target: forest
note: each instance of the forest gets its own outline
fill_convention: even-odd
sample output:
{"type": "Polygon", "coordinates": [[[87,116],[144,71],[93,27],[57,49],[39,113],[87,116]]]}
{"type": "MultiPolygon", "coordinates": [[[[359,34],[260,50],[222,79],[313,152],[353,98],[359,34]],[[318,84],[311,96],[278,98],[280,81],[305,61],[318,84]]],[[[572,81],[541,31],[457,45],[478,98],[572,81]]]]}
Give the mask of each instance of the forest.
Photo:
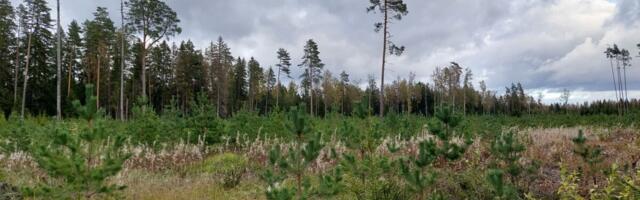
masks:
{"type": "Polygon", "coordinates": [[[121,0],[119,11],[97,6],[91,19],[60,25],[59,0],[55,19],[47,0],[22,0],[15,8],[10,0],[0,0],[0,191],[1,199],[376,199],[640,199],[640,128],[640,100],[629,95],[627,79],[635,75],[628,72],[633,53],[616,45],[602,50],[602,60],[608,61],[616,98],[570,104],[572,91],[565,89],[557,103],[544,103],[542,94],[529,93],[517,80],[501,89],[489,89],[485,80],[476,81],[471,69],[454,61],[436,68],[428,81],[419,81],[415,72],[384,82],[387,59],[411,50],[391,41],[391,26],[410,13],[404,0],[369,0],[361,15],[374,15],[381,20],[373,24],[371,33],[380,35],[381,75],[370,74],[366,80],[352,79],[347,66],[341,71],[326,70],[323,61],[322,44],[310,37],[299,49],[272,48],[277,63],[261,63],[257,58],[237,56],[223,37],[212,38],[208,46],[199,50],[191,40],[171,41],[182,32],[178,13],[163,0],[121,0]],[[303,58],[292,57],[290,52],[302,52],[303,58]],[[120,19],[111,19],[110,12],[120,14],[120,19]]]}

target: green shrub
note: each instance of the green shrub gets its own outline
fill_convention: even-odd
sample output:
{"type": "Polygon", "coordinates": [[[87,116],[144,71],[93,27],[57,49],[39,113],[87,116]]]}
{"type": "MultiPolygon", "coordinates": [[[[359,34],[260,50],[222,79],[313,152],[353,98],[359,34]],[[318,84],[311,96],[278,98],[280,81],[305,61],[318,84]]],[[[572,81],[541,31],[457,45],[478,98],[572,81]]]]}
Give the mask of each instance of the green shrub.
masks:
{"type": "Polygon", "coordinates": [[[220,177],[223,187],[228,188],[233,188],[237,186],[240,182],[247,169],[248,165],[248,159],[244,156],[232,153],[225,153],[216,155],[205,160],[202,164],[202,172],[209,173],[214,175],[220,177]]]}
{"type": "Polygon", "coordinates": [[[39,140],[30,148],[31,155],[38,165],[53,180],[48,184],[41,184],[33,188],[26,188],[25,195],[54,199],[88,199],[115,195],[119,191],[125,188],[108,182],[108,178],[117,174],[122,168],[123,164],[131,155],[121,151],[124,145],[124,138],[120,136],[112,136],[107,134],[104,126],[98,123],[94,124],[96,114],[95,99],[92,95],[92,85],[87,85],[87,105],[81,105],[77,100],[74,104],[79,115],[83,117],[88,126],[80,130],[77,134],[72,132],[63,126],[56,124],[45,132],[49,139],[39,140]]]}

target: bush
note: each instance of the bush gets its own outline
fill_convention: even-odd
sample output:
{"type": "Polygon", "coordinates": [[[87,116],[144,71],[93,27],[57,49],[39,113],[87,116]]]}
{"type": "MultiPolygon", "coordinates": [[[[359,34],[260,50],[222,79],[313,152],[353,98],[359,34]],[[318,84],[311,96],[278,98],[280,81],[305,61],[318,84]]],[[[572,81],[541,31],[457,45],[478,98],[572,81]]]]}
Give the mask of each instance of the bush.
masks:
{"type": "Polygon", "coordinates": [[[202,167],[203,172],[212,174],[221,178],[221,182],[224,188],[233,188],[237,186],[240,182],[247,169],[248,165],[248,159],[245,157],[237,154],[231,153],[224,153],[222,154],[216,155],[207,159],[203,162],[202,167]]]}

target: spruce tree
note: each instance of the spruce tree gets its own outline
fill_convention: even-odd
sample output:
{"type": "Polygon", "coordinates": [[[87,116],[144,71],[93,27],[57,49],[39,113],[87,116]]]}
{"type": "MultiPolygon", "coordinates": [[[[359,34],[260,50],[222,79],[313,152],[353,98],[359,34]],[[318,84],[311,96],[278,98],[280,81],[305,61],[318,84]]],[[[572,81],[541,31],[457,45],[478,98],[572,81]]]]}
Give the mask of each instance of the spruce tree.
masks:
{"type": "Polygon", "coordinates": [[[260,92],[260,84],[263,80],[263,71],[258,61],[251,57],[248,63],[248,85],[249,108],[250,110],[254,110],[256,108],[257,104],[257,99],[260,92]]]}
{"type": "Polygon", "coordinates": [[[233,67],[232,77],[230,89],[231,104],[232,112],[239,110],[242,104],[242,102],[246,100],[247,91],[247,72],[246,65],[247,65],[245,60],[238,57],[233,67]]]}
{"type": "MultiPolygon", "coordinates": [[[[64,49],[63,67],[66,68],[66,88],[67,92],[66,96],[68,101],[70,102],[72,98],[76,97],[75,91],[79,88],[79,89],[84,89],[84,76],[81,76],[83,69],[79,61],[83,56],[84,49],[83,40],[81,36],[84,33],[78,23],[74,20],[69,24],[67,34],[67,38],[65,42],[64,49]],[[79,80],[78,84],[75,80],[79,80]]],[[[84,93],[80,90],[78,94],[77,98],[82,98],[84,93]]]]}
{"type": "Polygon", "coordinates": [[[106,8],[102,7],[98,7],[94,13],[94,19],[84,23],[85,35],[84,40],[85,38],[85,73],[89,80],[87,81],[94,83],[96,88],[97,106],[108,105],[103,101],[108,99],[103,94],[109,79],[107,79],[110,71],[110,60],[112,52],[111,50],[114,43],[115,35],[115,29],[113,21],[109,18],[109,14],[106,8]]]}
{"type": "Polygon", "coordinates": [[[55,84],[55,73],[51,57],[52,53],[53,41],[51,30],[52,26],[52,21],[50,15],[50,9],[47,5],[47,2],[43,0],[25,0],[25,9],[20,11],[21,15],[21,25],[25,37],[21,39],[21,43],[26,44],[26,51],[22,95],[21,117],[24,117],[26,107],[34,112],[40,112],[55,115],[55,109],[50,102],[55,102],[55,90],[51,90],[51,86],[55,84]]]}
{"type": "Polygon", "coordinates": [[[12,62],[17,44],[15,39],[14,32],[16,29],[16,25],[14,21],[15,12],[9,0],[0,0],[0,112],[7,113],[11,112],[13,102],[11,97],[13,97],[12,92],[17,91],[15,85],[17,82],[12,81],[18,72],[13,66],[18,63],[12,62]]]}

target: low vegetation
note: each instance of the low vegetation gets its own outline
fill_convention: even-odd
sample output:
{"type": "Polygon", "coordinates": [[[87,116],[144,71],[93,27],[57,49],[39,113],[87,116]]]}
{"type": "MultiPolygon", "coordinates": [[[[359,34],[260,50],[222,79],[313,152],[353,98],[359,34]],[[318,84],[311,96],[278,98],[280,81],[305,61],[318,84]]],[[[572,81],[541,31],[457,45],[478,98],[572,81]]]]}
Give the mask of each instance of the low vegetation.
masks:
{"type": "MultiPolygon", "coordinates": [[[[266,116],[244,111],[228,120],[206,115],[214,108],[206,104],[195,106],[202,110],[190,116],[158,115],[143,106],[135,108],[135,117],[129,122],[107,119],[94,106],[95,97],[88,95],[84,105],[75,102],[78,118],[58,122],[41,116],[24,119],[12,118],[0,121],[2,145],[0,188],[6,198],[57,199],[268,199],[608,199],[637,199],[640,186],[637,176],[640,151],[637,128],[631,120],[638,116],[567,116],[563,115],[511,117],[507,116],[466,116],[449,106],[438,107],[433,117],[391,114],[385,117],[329,115],[323,118],[309,116],[302,105],[283,112],[275,111],[266,116]]],[[[90,86],[86,94],[92,94],[90,86]]]]}

